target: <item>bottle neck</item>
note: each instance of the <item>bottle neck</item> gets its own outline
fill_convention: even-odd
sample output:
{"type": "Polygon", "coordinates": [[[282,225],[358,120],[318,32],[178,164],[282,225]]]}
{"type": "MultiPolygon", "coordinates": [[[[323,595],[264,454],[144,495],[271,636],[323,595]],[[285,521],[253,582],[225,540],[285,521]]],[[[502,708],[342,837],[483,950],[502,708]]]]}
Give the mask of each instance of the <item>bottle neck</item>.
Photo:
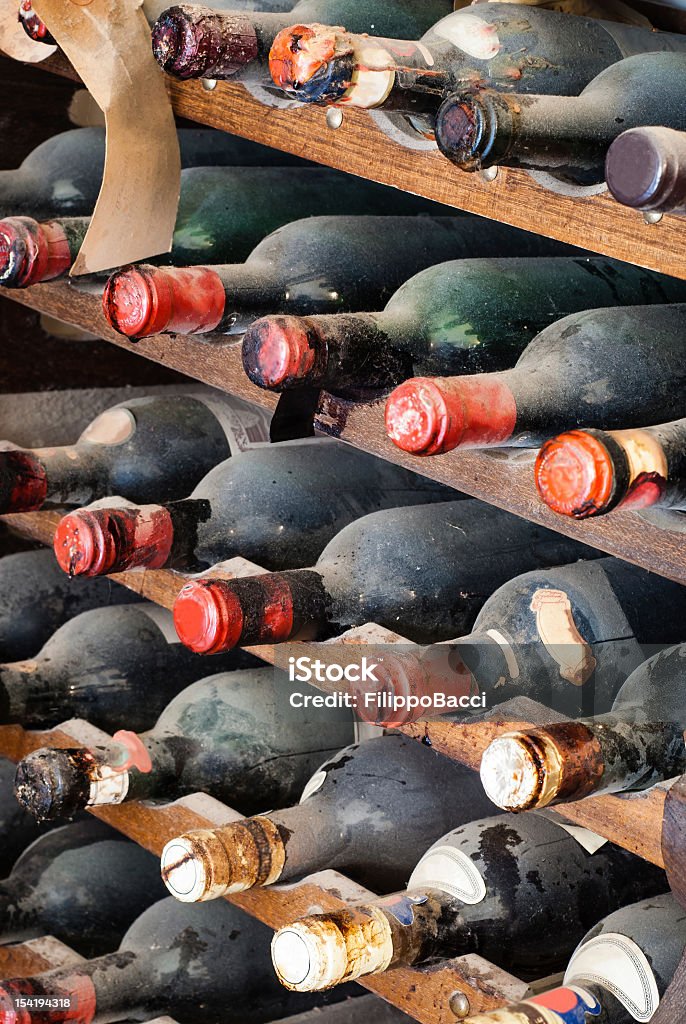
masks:
{"type": "Polygon", "coordinates": [[[560,987],[500,1009],[469,1016],[470,1024],[554,1024],[621,1024],[627,1019],[620,1004],[601,985],[584,983],[560,987]]]}
{"type": "Polygon", "coordinates": [[[412,351],[424,334],[420,323],[407,316],[381,312],[299,317],[289,316],[270,316],[253,324],[246,333],[243,343],[243,364],[252,381],[262,387],[280,390],[301,386],[373,388],[393,386],[412,374],[412,351]]]}
{"type": "Polygon", "coordinates": [[[612,104],[603,105],[586,96],[517,96],[483,90],[475,97],[452,97],[442,105],[436,124],[437,140],[444,155],[464,170],[478,170],[495,165],[501,165],[562,172],[587,184],[604,180],[604,160],[608,147],[617,134],[617,124],[612,115],[612,104]]]}
{"type": "Polygon", "coordinates": [[[201,524],[211,519],[212,512],[209,500],[190,498],[164,505],[118,506],[80,509],[63,517],[59,524],[55,535],[54,548],[58,562],[68,575],[98,576],[135,568],[159,569],[165,567],[196,568],[196,551],[201,524]]]}
{"type": "Polygon", "coordinates": [[[301,102],[336,103],[368,109],[377,107],[409,114],[430,113],[436,109],[447,83],[447,77],[426,45],[415,41],[357,35],[322,25],[313,25],[292,27],[292,23],[274,39],[270,55],[269,67],[274,83],[301,102]],[[312,59],[321,53],[322,61],[312,59]]]}
{"type": "Polygon", "coordinates": [[[142,1010],[153,1011],[159,1009],[163,993],[156,989],[155,978],[164,976],[168,951],[164,948],[147,950],[144,958],[131,951],[120,951],[88,961],[76,967],[59,969],[32,977],[5,981],[0,987],[0,998],[36,995],[61,997],[67,1001],[65,1008],[42,1011],[17,1009],[14,1024],[60,1024],[72,1021],[76,1024],[105,1024],[135,1015],[142,1010]]]}
{"type": "Polygon", "coordinates": [[[110,445],[78,444],[68,447],[36,449],[31,452],[39,462],[46,478],[46,489],[45,502],[63,505],[85,505],[108,493],[110,480],[110,467],[113,451],[110,445]]]}
{"type": "Polygon", "coordinates": [[[181,642],[198,653],[216,653],[236,647],[267,643],[274,644],[296,638],[310,639],[319,634],[326,624],[331,601],[322,574],[314,570],[300,569],[228,581],[216,579],[192,581],[181,590],[174,607],[174,623],[181,642]]]}
{"type": "Polygon", "coordinates": [[[39,728],[44,727],[55,707],[59,706],[66,692],[67,681],[61,677],[58,667],[42,659],[0,665],[0,721],[6,724],[18,723],[27,728],[39,728]]]}

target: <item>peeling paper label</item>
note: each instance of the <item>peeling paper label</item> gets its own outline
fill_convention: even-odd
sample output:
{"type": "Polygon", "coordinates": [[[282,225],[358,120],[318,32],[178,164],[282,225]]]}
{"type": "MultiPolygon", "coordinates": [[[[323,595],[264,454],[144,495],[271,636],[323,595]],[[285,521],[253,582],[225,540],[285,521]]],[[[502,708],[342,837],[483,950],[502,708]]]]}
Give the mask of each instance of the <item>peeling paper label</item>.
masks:
{"type": "Polygon", "coordinates": [[[551,809],[534,812],[555,823],[577,841],[586,852],[593,855],[610,841],[607,838],[603,837],[584,827],[573,824],[567,821],[557,812],[551,809]]]}
{"type": "Polygon", "coordinates": [[[475,905],[483,901],[487,892],[484,880],[473,861],[460,851],[450,846],[440,846],[431,850],[420,860],[412,874],[408,884],[408,890],[430,888],[439,890],[459,899],[466,904],[475,905]]]}
{"type": "Polygon", "coordinates": [[[98,778],[91,781],[89,798],[88,802],[89,806],[108,805],[123,803],[128,792],[130,777],[128,771],[119,771],[103,764],[99,769],[98,778]]]}
{"type": "Polygon", "coordinates": [[[624,934],[606,933],[591,939],[573,954],[564,978],[565,986],[574,982],[597,984],[611,992],[627,1010],[633,1019],[644,1024],[650,1021],[659,1006],[660,998],[654,974],[646,957],[638,945],[624,934]]]}
{"type": "Polygon", "coordinates": [[[532,597],[530,608],[535,614],[538,634],[547,651],[559,667],[561,677],[576,686],[583,686],[595,670],[596,662],[589,646],[579,632],[574,621],[571,603],[567,594],[562,591],[542,588],[537,590],[532,597]]]}
{"type": "Polygon", "coordinates": [[[38,0],[33,6],[65,53],[105,115],[107,134],[103,183],[88,232],[70,274],[81,275],[110,269],[170,251],[180,190],[180,156],[172,109],[166,92],[162,72],[152,56],[149,27],[139,0],[94,0],[85,7],[63,0],[38,0]]]}

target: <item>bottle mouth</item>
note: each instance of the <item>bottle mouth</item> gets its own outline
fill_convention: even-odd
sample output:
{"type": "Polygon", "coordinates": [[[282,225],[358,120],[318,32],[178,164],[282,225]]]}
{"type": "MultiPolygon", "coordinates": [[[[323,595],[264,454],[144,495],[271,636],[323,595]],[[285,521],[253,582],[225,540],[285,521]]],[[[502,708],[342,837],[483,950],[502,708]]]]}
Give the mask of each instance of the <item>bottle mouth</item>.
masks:
{"type": "Polygon", "coordinates": [[[201,76],[199,45],[194,23],[184,8],[179,6],[173,6],[162,12],[152,27],[152,51],[155,59],[162,69],[169,74],[179,78],[191,78],[201,76]]]}
{"type": "Polygon", "coordinates": [[[612,142],[606,157],[606,181],[610,192],[617,201],[629,207],[646,210],[656,209],[669,194],[676,177],[678,162],[673,160],[668,144],[669,136],[663,133],[670,131],[665,129],[633,128],[623,133],[612,142]]]}
{"type": "Polygon", "coordinates": [[[163,506],[145,506],[141,508],[129,507],[115,508],[80,509],[63,517],[58,524],[54,540],[54,550],[59,566],[71,576],[97,576],[136,567],[159,568],[165,565],[172,548],[174,531],[170,512],[163,506]]]}
{"type": "Polygon", "coordinates": [[[307,319],[294,316],[270,316],[257,321],[250,326],[244,337],[242,350],[243,366],[252,382],[265,389],[282,390],[308,382],[325,346],[307,319]]]}
{"type": "Polygon", "coordinates": [[[11,217],[0,221],[0,285],[12,288],[25,288],[63,275],[70,269],[72,262],[71,250],[65,231],[57,221],[38,222],[29,217],[11,217]]]}
{"type": "Polygon", "coordinates": [[[60,750],[45,748],[33,752],[18,763],[15,779],[14,793],[18,803],[39,822],[72,817],[77,811],[88,807],[91,780],[90,776],[95,763],[87,749],[60,750]]]}
{"type": "MultiPolygon", "coordinates": [[[[180,902],[195,903],[221,896],[225,890],[223,884],[216,894],[212,893],[211,877],[206,869],[208,859],[203,841],[204,831],[200,831],[175,838],[166,844],[161,854],[161,870],[162,878],[171,895],[180,902]]],[[[208,836],[212,836],[211,830],[207,830],[208,836]]]]}
{"type": "Polygon", "coordinates": [[[112,275],[108,280],[102,295],[103,312],[110,325],[119,333],[132,339],[136,339],[156,334],[165,330],[168,321],[169,303],[164,301],[166,296],[156,281],[153,268],[140,266],[127,268],[112,275]]]}
{"type": "Polygon", "coordinates": [[[354,64],[351,47],[341,42],[341,29],[318,24],[292,26],[279,32],[273,42],[269,56],[269,69],[274,83],[288,95],[303,103],[334,103],[342,98],[352,83],[354,64]]]}
{"type": "Polygon", "coordinates": [[[536,748],[518,736],[502,736],[493,741],[487,748],[482,757],[481,766],[481,779],[487,796],[496,806],[508,811],[521,811],[537,805],[542,790],[541,779],[544,769],[536,748]]]}
{"type": "Polygon", "coordinates": [[[0,510],[1,514],[34,511],[40,509],[46,500],[48,487],[47,473],[42,463],[29,452],[18,450],[0,451],[0,510]]]}
{"type": "Polygon", "coordinates": [[[436,115],[435,128],[436,141],[441,153],[452,162],[461,167],[472,162],[478,149],[479,140],[483,137],[484,125],[482,108],[474,98],[450,96],[443,101],[436,115]]]}
{"type": "Polygon", "coordinates": [[[387,435],[400,449],[416,455],[427,456],[439,453],[444,450],[449,423],[454,434],[457,424],[452,423],[447,404],[440,388],[430,378],[414,378],[398,386],[387,399],[385,411],[385,423],[387,435]]]}
{"type": "Polygon", "coordinates": [[[179,638],[184,645],[198,654],[210,654],[232,649],[239,643],[243,628],[243,612],[239,598],[225,581],[217,580],[197,580],[186,584],[177,596],[173,610],[174,625],[179,638]]]}
{"type": "Polygon", "coordinates": [[[539,451],[535,465],[535,480],[540,498],[555,512],[577,519],[582,519],[608,512],[613,503],[615,484],[614,462],[611,454],[600,438],[584,431],[574,430],[562,434],[546,442],[539,451]]]}

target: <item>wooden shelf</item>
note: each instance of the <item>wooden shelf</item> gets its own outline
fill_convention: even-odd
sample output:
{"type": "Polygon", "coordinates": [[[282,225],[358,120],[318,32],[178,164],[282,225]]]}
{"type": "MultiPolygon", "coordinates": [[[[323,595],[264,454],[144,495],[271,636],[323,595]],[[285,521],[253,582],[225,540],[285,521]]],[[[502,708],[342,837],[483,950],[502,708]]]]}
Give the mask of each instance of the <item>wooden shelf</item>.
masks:
{"type": "MultiPolygon", "coordinates": [[[[386,436],[383,423],[383,400],[378,397],[366,402],[351,403],[322,392],[314,424],[320,431],[342,439],[362,449],[450,485],[473,496],[682,583],[686,583],[686,564],[683,533],[649,524],[640,514],[616,512],[604,517],[579,522],[554,514],[538,499],[533,480],[534,450],[509,449],[475,452],[455,452],[424,459],[399,451],[386,436]]],[[[278,397],[253,385],[242,369],[240,341],[228,341],[221,335],[190,336],[160,335],[133,344],[112,330],[102,314],[99,295],[66,281],[40,284],[25,290],[0,289],[0,293],[22,304],[78,326],[113,343],[267,409],[275,410],[278,397]]],[[[674,513],[678,527],[680,514],[674,513]]]]}
{"type": "Polygon", "coordinates": [[[0,946],[0,978],[24,977],[50,970],[73,965],[84,960],[79,954],[52,936],[47,936],[42,938],[31,940],[21,943],[0,946]]]}
{"type": "MultiPolygon", "coordinates": [[[[665,783],[645,792],[630,795],[589,797],[579,802],[561,805],[558,809],[565,818],[587,828],[664,868],[661,840],[665,798],[671,783],[665,783]]],[[[514,724],[543,724],[560,718],[542,706],[527,700],[509,702],[500,707],[498,715],[484,722],[465,724],[453,722],[447,717],[420,721],[399,730],[420,741],[429,740],[434,749],[477,770],[485,747],[502,731],[511,729],[514,724]]],[[[170,609],[186,578],[181,574],[165,570],[135,570],[112,575],[110,578],[170,609]]],[[[0,518],[24,536],[50,545],[60,513],[40,512],[4,516],[0,518]]],[[[17,727],[0,727],[0,753],[17,760],[40,743],[33,742],[38,734],[24,731],[17,727]]],[[[352,630],[339,639],[350,644],[410,644],[406,639],[375,625],[352,630]]],[[[293,643],[279,647],[279,665],[292,653],[326,660],[326,644],[313,647],[306,643],[293,643]]],[[[240,558],[230,560],[214,570],[225,578],[248,575],[264,571],[240,558]]],[[[274,645],[248,648],[252,652],[271,664],[278,659],[274,645]]]]}
{"type": "MultiPolygon", "coordinates": [[[[166,77],[168,91],[176,114],[311,160],[424,196],[455,207],[675,276],[686,279],[686,253],[683,218],[665,215],[658,224],[646,225],[641,215],[618,204],[608,195],[574,198],[553,193],[539,185],[525,172],[501,168],[493,182],[485,182],[479,175],[462,173],[437,152],[408,149],[389,138],[377,127],[368,111],[346,109],[339,129],[328,129],[325,108],[298,105],[288,109],[265,106],[256,100],[239,83],[219,82],[210,92],[200,81],[182,82],[166,77]]],[[[73,78],[75,73],[63,56],[56,56],[36,66],[73,78]]]]}

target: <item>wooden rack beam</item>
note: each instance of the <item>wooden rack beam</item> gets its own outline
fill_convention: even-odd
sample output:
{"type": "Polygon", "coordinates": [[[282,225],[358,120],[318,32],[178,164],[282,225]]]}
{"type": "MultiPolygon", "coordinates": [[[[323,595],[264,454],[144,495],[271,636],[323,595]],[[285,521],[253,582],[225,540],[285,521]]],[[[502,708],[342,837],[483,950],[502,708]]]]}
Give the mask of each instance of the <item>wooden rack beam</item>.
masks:
{"type": "MultiPolygon", "coordinates": [[[[623,796],[599,796],[560,806],[559,810],[568,819],[591,830],[664,868],[661,838],[667,783],[645,792],[623,796]]],[[[433,748],[476,769],[487,745],[502,731],[511,729],[517,720],[504,709],[501,717],[481,723],[460,724],[443,717],[403,726],[401,730],[419,741],[429,740],[433,748]]],[[[135,570],[111,575],[111,579],[170,609],[186,578],[181,574],[165,570],[135,570]]],[[[26,537],[50,545],[59,514],[55,512],[37,512],[0,517],[6,523],[26,537]]],[[[18,761],[32,746],[37,735],[13,726],[0,728],[0,754],[18,761]]],[[[351,631],[342,638],[345,643],[409,643],[406,639],[377,626],[370,626],[351,631]]],[[[224,576],[236,575],[262,571],[258,567],[237,559],[225,563],[224,576]]],[[[528,722],[522,718],[521,724],[541,724],[554,718],[549,710],[528,700],[532,713],[528,722]]],[[[291,652],[297,655],[308,652],[308,644],[298,643],[279,647],[279,665],[291,652]]],[[[259,646],[248,649],[272,665],[278,657],[274,646],[259,646]]],[[[316,656],[325,659],[320,645],[316,650],[316,656]]]]}
{"type": "MultiPolygon", "coordinates": [[[[383,401],[377,397],[367,402],[351,403],[322,392],[314,425],[320,430],[362,449],[433,478],[480,499],[682,583],[686,583],[683,533],[656,527],[639,514],[618,512],[580,522],[553,513],[538,499],[533,480],[533,451],[524,449],[501,449],[477,452],[453,452],[424,460],[400,451],[386,437],[383,422],[383,401]]],[[[273,411],[278,397],[253,385],[242,369],[240,341],[228,341],[225,336],[209,335],[194,338],[180,335],[159,335],[133,344],[110,328],[102,313],[99,295],[66,282],[44,283],[25,290],[0,289],[0,294],[98,335],[102,338],[248,401],[273,411]]],[[[672,513],[678,526],[681,514],[672,513]]]]}
{"type": "MultiPolygon", "coordinates": [[[[686,278],[686,252],[683,245],[683,219],[667,215],[657,224],[646,224],[641,215],[622,206],[606,195],[580,198],[565,196],[546,190],[525,172],[500,168],[494,181],[485,182],[478,174],[467,174],[454,167],[436,151],[428,152],[406,148],[383,134],[367,111],[346,108],[340,128],[328,128],[325,109],[309,106],[295,106],[290,109],[271,108],[255,100],[239,83],[219,82],[209,91],[200,81],[180,82],[168,77],[166,83],[176,114],[314,161],[430,198],[439,202],[678,277],[686,278]]],[[[36,66],[74,78],[74,71],[61,55],[36,66]]]]}

